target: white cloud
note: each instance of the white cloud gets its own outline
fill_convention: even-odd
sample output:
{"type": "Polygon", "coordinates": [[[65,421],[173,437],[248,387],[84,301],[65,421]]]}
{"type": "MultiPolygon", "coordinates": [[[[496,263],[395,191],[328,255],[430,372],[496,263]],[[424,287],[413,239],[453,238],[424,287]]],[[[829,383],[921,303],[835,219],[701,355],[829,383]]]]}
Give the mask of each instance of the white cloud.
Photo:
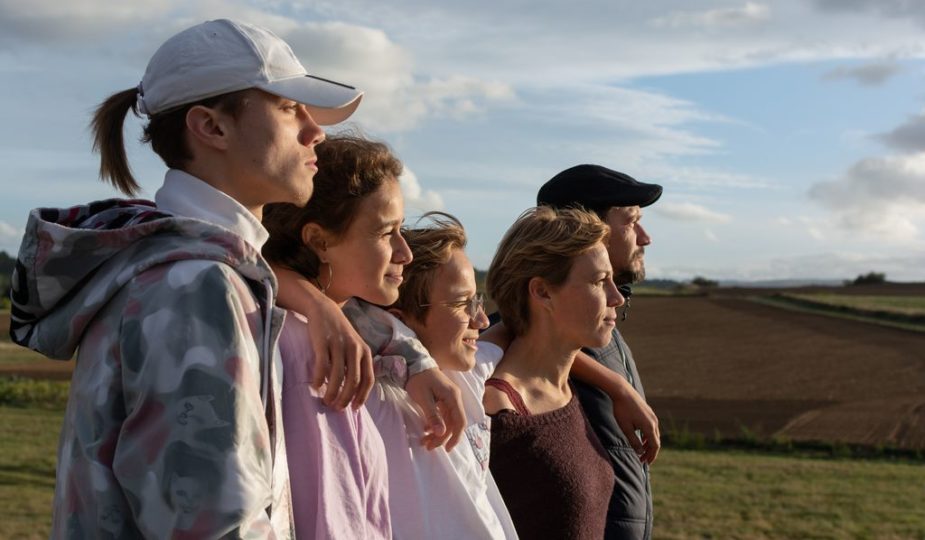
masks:
{"type": "Polygon", "coordinates": [[[699,189],[770,189],[775,186],[769,181],[744,174],[705,168],[686,166],[677,166],[665,164],[657,164],[646,168],[648,177],[658,178],[665,182],[678,186],[687,186],[699,189]]]}
{"type": "Polygon", "coordinates": [[[837,218],[838,225],[850,231],[867,236],[875,236],[887,242],[908,242],[918,239],[921,226],[925,223],[925,152],[916,154],[881,157],[863,159],[854,165],[842,176],[834,180],[816,183],[809,190],[810,197],[833,211],[837,218]]]}
{"type": "Polygon", "coordinates": [[[816,227],[810,226],[806,230],[810,237],[814,238],[813,239],[821,242],[826,240],[826,236],[824,232],[820,229],[816,227]]]}
{"type": "Polygon", "coordinates": [[[903,124],[886,133],[877,136],[878,139],[891,147],[901,151],[912,152],[918,152],[925,151],[925,114],[919,114],[910,118],[903,124]]]}
{"type": "Polygon", "coordinates": [[[852,67],[839,67],[824,74],[823,80],[852,80],[864,86],[877,86],[882,84],[901,71],[901,66],[893,60],[885,61],[874,62],[852,67]]]}
{"type": "Polygon", "coordinates": [[[866,254],[848,251],[828,251],[815,254],[763,258],[753,257],[733,267],[704,264],[659,265],[647,264],[651,269],[650,276],[672,279],[689,279],[693,276],[700,275],[722,280],[776,280],[784,278],[793,279],[826,280],[842,281],[873,271],[884,272],[891,281],[924,281],[925,277],[922,270],[925,266],[925,251],[912,252],[906,255],[866,254]]]}
{"type": "Polygon", "coordinates": [[[421,77],[415,73],[413,58],[409,51],[392,41],[386,33],[379,29],[338,22],[309,22],[279,31],[311,72],[355,86],[365,91],[364,102],[353,119],[374,130],[387,131],[405,131],[415,127],[427,117],[444,116],[460,119],[482,112],[490,103],[511,100],[514,96],[513,88],[504,83],[455,74],[447,77],[421,77]]]}
{"type": "Polygon", "coordinates": [[[12,225],[4,221],[0,221],[0,251],[5,251],[12,256],[15,256],[17,247],[21,240],[25,230],[18,229],[12,225]]]}
{"type": "Polygon", "coordinates": [[[4,221],[0,221],[0,239],[7,239],[7,238],[22,234],[22,232],[14,227],[8,223],[4,221]]]}
{"type": "Polygon", "coordinates": [[[771,221],[775,225],[784,228],[794,229],[793,233],[787,232],[788,236],[794,236],[797,234],[804,233],[812,239],[818,242],[823,242],[827,240],[827,236],[825,231],[830,230],[834,225],[831,219],[804,216],[790,217],[781,216],[771,221]]]}
{"type": "Polygon", "coordinates": [[[310,72],[355,86],[367,92],[355,119],[371,129],[390,132],[411,130],[427,118],[448,117],[459,120],[482,113],[493,103],[514,99],[514,90],[509,84],[458,72],[439,76],[418,71],[408,49],[394,42],[384,30],[340,21],[302,21],[276,11],[272,7],[244,0],[225,2],[206,0],[186,3],[175,0],[157,0],[113,3],[101,0],[77,0],[73,1],[41,0],[26,3],[18,0],[0,0],[0,47],[18,48],[26,44],[55,50],[62,46],[88,46],[114,60],[132,64],[141,76],[145,64],[159,44],[176,32],[205,20],[223,17],[239,19],[269,28],[288,42],[310,72]]]}
{"type": "Polygon", "coordinates": [[[914,18],[925,22],[925,5],[914,0],[814,0],[814,4],[822,10],[831,12],[852,13],[874,12],[886,17],[903,18],[914,18]]]}
{"type": "Polygon", "coordinates": [[[673,220],[720,224],[728,223],[732,220],[732,216],[711,210],[701,205],[687,202],[683,203],[677,203],[661,201],[651,209],[660,215],[673,220]]]}
{"type": "Polygon", "coordinates": [[[657,168],[666,157],[712,154],[723,146],[720,141],[697,133],[691,124],[709,122],[730,122],[726,118],[709,112],[690,101],[675,98],[661,93],[617,86],[579,85],[578,86],[546,88],[521,94],[522,102],[516,112],[527,113],[536,120],[533,137],[550,137],[552,146],[549,152],[581,154],[589,161],[620,164],[618,168],[640,170],[657,168]],[[562,100],[563,95],[571,96],[568,100],[562,100]]]}
{"type": "Polygon", "coordinates": [[[445,207],[441,196],[434,191],[423,189],[414,172],[406,166],[399,178],[400,185],[406,210],[414,210],[420,213],[435,210],[441,210],[445,207]]]}
{"type": "Polygon", "coordinates": [[[771,11],[767,5],[747,1],[743,6],[701,11],[673,11],[669,15],[652,20],[652,25],[658,28],[671,28],[692,27],[709,28],[748,25],[769,20],[771,11]]]}
{"type": "Polygon", "coordinates": [[[27,2],[19,0],[0,0],[0,43],[20,40],[36,44],[75,43],[97,42],[143,24],[160,24],[173,8],[179,4],[176,0],[147,0],[143,2],[114,2],[102,0],[31,0],[27,2]]]}
{"type": "Polygon", "coordinates": [[[719,239],[715,232],[710,229],[705,229],[704,231],[704,235],[707,240],[713,243],[718,243],[719,239]]]}
{"type": "Polygon", "coordinates": [[[866,254],[849,251],[833,251],[809,255],[778,257],[760,261],[744,269],[743,276],[755,276],[749,279],[771,279],[781,276],[800,276],[833,279],[852,279],[858,275],[874,271],[887,273],[888,279],[903,281],[921,281],[924,277],[921,269],[925,267],[925,252],[915,252],[904,255],[887,255],[880,253],[866,254]]]}
{"type": "Polygon", "coordinates": [[[841,178],[834,181],[817,183],[811,189],[811,195],[824,204],[835,209],[862,206],[873,206],[904,201],[925,204],[925,152],[916,154],[879,157],[863,159],[852,166],[841,178]]]}

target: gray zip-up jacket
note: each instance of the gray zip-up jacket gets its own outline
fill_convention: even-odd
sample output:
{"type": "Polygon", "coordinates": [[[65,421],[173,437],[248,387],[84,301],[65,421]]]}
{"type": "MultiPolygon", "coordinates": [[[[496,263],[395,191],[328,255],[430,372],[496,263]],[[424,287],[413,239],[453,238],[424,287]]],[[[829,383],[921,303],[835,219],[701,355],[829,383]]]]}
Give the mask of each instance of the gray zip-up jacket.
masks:
{"type": "MultiPolygon", "coordinates": [[[[605,536],[607,540],[651,539],[653,514],[648,465],[641,463],[613,416],[613,403],[604,392],[573,379],[581,405],[601,442],[608,454],[615,472],[615,485],[608,512],[605,536]]],[[[606,347],[582,350],[603,365],[627,379],[641,396],[645,398],[643,387],[631,352],[618,330],[614,328],[611,341],[606,347]]]]}

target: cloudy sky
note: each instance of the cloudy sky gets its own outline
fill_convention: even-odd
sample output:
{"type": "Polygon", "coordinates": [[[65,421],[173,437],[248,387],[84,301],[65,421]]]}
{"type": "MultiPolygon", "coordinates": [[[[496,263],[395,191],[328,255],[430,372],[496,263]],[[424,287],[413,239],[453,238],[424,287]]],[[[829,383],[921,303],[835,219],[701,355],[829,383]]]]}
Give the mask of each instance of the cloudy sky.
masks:
{"type": "MultiPolygon", "coordinates": [[[[388,0],[285,1],[204,1],[0,0],[0,248],[14,254],[30,207],[66,205],[115,195],[113,190],[96,180],[98,163],[90,148],[87,126],[90,111],[109,93],[137,85],[149,56],[167,36],[205,19],[231,17],[266,26],[288,40],[311,73],[360,86],[367,94],[351,125],[391,144],[407,166],[404,182],[409,218],[429,209],[442,209],[460,217],[470,232],[470,253],[478,267],[487,267],[498,240],[516,216],[533,203],[537,188],[556,172],[579,163],[598,163],[665,186],[664,197],[645,211],[644,221],[654,240],[647,256],[650,277],[688,279],[697,274],[720,279],[849,278],[874,269],[897,281],[925,280],[925,14],[925,3],[896,0],[661,1],[577,0],[573,2],[388,0]]],[[[163,178],[163,166],[147,147],[129,147],[134,169],[150,198],[163,178]]],[[[137,139],[142,123],[130,119],[126,136],[137,139]]]]}

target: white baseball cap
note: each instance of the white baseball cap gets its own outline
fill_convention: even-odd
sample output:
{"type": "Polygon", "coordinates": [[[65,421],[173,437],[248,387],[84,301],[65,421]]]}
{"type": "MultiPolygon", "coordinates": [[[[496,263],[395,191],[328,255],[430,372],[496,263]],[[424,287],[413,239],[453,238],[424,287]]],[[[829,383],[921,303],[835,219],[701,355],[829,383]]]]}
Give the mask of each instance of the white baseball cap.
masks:
{"type": "Polygon", "coordinates": [[[306,105],[315,121],[321,125],[330,125],[343,121],[355,111],[364,93],[350,86],[308,74],[287,43],[268,30],[250,24],[224,19],[203,22],[169,38],[154,54],[139,85],[137,102],[139,112],[150,116],[211,97],[246,89],[255,88],[306,105]]]}

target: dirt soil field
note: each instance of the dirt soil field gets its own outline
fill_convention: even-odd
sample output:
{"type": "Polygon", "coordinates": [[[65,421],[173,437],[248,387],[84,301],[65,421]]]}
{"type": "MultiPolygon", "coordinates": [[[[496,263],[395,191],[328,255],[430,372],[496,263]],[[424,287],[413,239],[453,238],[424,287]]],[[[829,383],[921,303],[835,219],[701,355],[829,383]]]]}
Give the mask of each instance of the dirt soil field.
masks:
{"type": "MultiPolygon", "coordinates": [[[[910,448],[925,448],[925,334],[893,329],[872,324],[786,310],[751,302],[743,297],[683,297],[635,296],[628,320],[618,323],[633,351],[649,399],[665,427],[685,428],[704,434],[741,435],[743,425],[756,434],[785,436],[797,440],[839,441],[862,444],[887,444],[910,448]]],[[[0,366],[0,374],[16,374],[41,378],[68,379],[74,362],[52,361],[8,343],[8,315],[0,314],[0,366]]],[[[884,290],[884,294],[896,294],[896,290],[884,290]]]]}
{"type": "Polygon", "coordinates": [[[665,426],[684,427],[706,434],[738,435],[743,425],[763,435],[779,434],[797,440],[819,440],[925,448],[925,335],[865,323],[779,309],[734,297],[635,297],[627,321],[618,323],[633,351],[649,398],[665,426]]]}
{"type": "Polygon", "coordinates": [[[10,314],[6,313],[0,313],[0,376],[12,375],[44,379],[69,380],[73,369],[73,362],[51,360],[39,354],[14,344],[10,342],[9,332],[10,314]]]}

